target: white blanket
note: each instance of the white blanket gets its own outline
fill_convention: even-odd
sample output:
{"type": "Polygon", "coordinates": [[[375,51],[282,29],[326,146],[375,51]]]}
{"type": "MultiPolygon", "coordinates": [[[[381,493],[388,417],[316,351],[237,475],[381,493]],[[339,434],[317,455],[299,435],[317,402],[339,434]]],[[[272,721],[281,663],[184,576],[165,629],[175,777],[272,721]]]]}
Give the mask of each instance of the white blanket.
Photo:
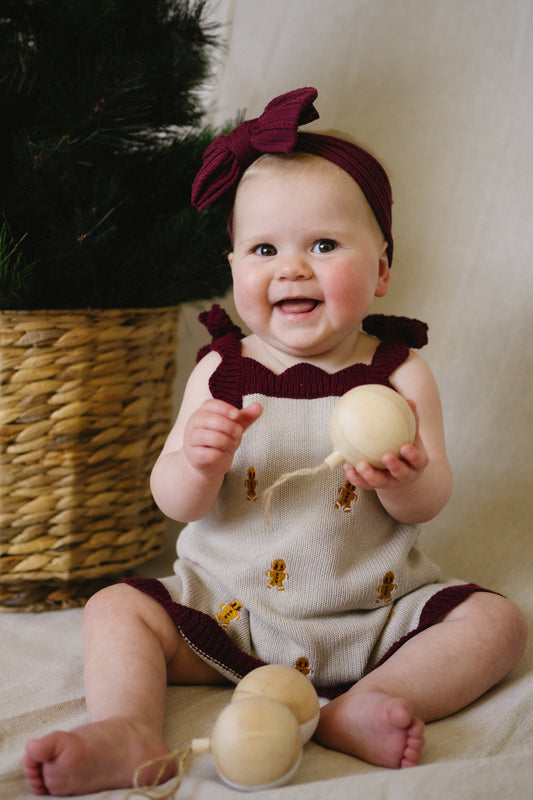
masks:
{"type": "MultiPolygon", "coordinates": [[[[443,513],[426,528],[422,542],[445,572],[507,593],[533,620],[533,548],[531,542],[533,511],[533,319],[531,311],[533,280],[533,6],[530,0],[372,0],[227,0],[216,5],[216,13],[225,21],[228,50],[221,63],[211,96],[214,121],[225,121],[243,109],[255,116],[274,95],[305,84],[317,86],[320,120],[314,126],[346,130],[383,160],[393,181],[395,249],[391,292],[374,310],[418,317],[430,325],[430,344],[423,352],[435,371],[442,393],[450,455],[456,479],[455,495],[443,513]]],[[[421,765],[399,772],[377,768],[309,743],[299,773],[289,787],[256,793],[256,798],[305,800],[336,797],[411,800],[533,798],[533,697],[532,646],[518,667],[503,684],[455,716],[429,725],[421,765]]],[[[0,614],[0,799],[28,799],[19,764],[26,740],[56,728],[68,729],[86,721],[80,638],[81,609],[36,615],[0,614]]],[[[207,736],[231,689],[193,687],[168,689],[167,737],[172,748],[187,745],[193,737],[207,736]]],[[[209,755],[193,758],[177,798],[199,800],[241,796],[220,784],[209,755]]],[[[197,308],[186,307],[182,316],[178,394],[193,362],[193,353],[207,338],[195,321],[197,308]]],[[[172,532],[166,557],[149,567],[151,574],[168,574],[172,561],[172,532]]],[[[96,800],[124,800],[126,791],[92,794],[96,800]]]]}

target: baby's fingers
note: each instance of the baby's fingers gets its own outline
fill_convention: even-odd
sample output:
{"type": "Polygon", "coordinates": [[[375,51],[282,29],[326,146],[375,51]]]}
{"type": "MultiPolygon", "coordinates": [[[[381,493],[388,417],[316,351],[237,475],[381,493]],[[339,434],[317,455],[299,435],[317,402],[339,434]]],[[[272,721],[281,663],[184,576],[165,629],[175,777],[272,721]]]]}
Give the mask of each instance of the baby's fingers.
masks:
{"type": "Polygon", "coordinates": [[[238,409],[226,403],[216,400],[210,400],[205,402],[199,410],[191,416],[184,444],[196,447],[212,448],[223,452],[233,454],[239,446],[244,432],[262,413],[262,406],[258,403],[254,403],[244,409],[238,409]]]}
{"type": "Polygon", "coordinates": [[[234,451],[238,446],[242,432],[242,427],[238,419],[238,410],[225,404],[210,400],[203,404],[190,418],[185,432],[184,443],[194,447],[211,447],[223,450],[234,451]]]}
{"type": "Polygon", "coordinates": [[[224,430],[224,426],[216,426],[211,427],[208,421],[201,426],[192,428],[189,435],[185,439],[185,444],[195,448],[209,448],[231,453],[235,452],[239,444],[240,439],[236,429],[229,426],[224,430]]]}
{"type": "Polygon", "coordinates": [[[246,430],[251,424],[257,420],[262,413],[263,409],[261,404],[258,402],[254,402],[245,408],[240,412],[240,421],[243,427],[243,430],[246,430]]]}
{"type": "Polygon", "coordinates": [[[385,453],[382,457],[382,462],[388,474],[400,483],[406,483],[418,477],[428,464],[429,460],[426,451],[418,437],[414,444],[404,444],[400,449],[399,457],[391,453],[385,453]]]}
{"type": "Polygon", "coordinates": [[[359,462],[356,466],[345,464],[344,471],[347,478],[353,485],[361,489],[369,490],[373,490],[385,487],[390,480],[389,474],[382,470],[378,470],[374,468],[367,462],[359,462]]]}

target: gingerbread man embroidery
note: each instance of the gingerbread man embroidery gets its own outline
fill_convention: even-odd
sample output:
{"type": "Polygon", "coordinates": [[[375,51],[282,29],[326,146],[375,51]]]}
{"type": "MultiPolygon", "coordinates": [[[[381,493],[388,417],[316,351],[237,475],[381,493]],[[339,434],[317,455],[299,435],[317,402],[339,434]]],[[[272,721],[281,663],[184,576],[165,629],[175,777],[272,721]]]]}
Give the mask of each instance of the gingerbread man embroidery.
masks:
{"type": "Polygon", "coordinates": [[[383,581],[378,590],[378,597],[375,602],[378,603],[389,603],[392,599],[393,592],[398,588],[394,581],[394,574],[392,571],[388,571],[383,577],[383,581]]]}
{"type": "Polygon", "coordinates": [[[286,568],[285,562],[281,559],[277,559],[272,562],[272,568],[264,573],[270,579],[267,585],[267,588],[272,588],[278,591],[284,591],[283,582],[289,579],[289,574],[285,572],[286,568]]]}
{"type": "Polygon", "coordinates": [[[215,620],[219,623],[221,627],[225,629],[229,627],[230,622],[233,620],[238,620],[240,617],[240,611],[243,607],[241,603],[237,600],[235,600],[228,604],[221,604],[220,607],[221,611],[215,616],[215,620]]]}
{"type": "Polygon", "coordinates": [[[355,486],[348,481],[338,489],[338,498],[335,502],[335,507],[341,509],[346,513],[350,513],[352,509],[352,504],[358,500],[358,496],[355,490],[355,486]]]}
{"type": "Polygon", "coordinates": [[[295,669],[307,676],[313,672],[309,665],[309,660],[305,657],[301,657],[296,660],[295,669]]]}
{"type": "Polygon", "coordinates": [[[257,488],[258,482],[256,478],[256,473],[255,468],[252,466],[248,468],[247,474],[247,478],[244,482],[247,491],[246,496],[248,501],[257,501],[257,488]]]}

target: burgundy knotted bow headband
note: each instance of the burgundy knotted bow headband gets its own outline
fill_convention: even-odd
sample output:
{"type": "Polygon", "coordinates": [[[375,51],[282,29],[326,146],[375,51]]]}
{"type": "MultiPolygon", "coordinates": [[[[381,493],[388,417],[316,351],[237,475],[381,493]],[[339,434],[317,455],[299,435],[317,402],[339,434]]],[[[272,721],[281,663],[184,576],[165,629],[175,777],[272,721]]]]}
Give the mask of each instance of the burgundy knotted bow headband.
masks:
{"type": "Polygon", "coordinates": [[[192,204],[201,210],[237,186],[242,174],[257,158],[266,153],[289,153],[295,151],[311,153],[331,161],[346,171],[360,186],[378,222],[388,244],[389,265],[392,261],[393,243],[391,228],[392,193],[387,174],[379,162],[363,148],[342,139],[330,135],[297,131],[298,127],[317,119],[319,115],[313,104],[318,94],[316,89],[309,87],[291,91],[273,99],[267,106],[260,117],[243,122],[230,133],[220,135],[209,145],[204,154],[202,166],[193,182],[192,193],[192,204]]]}

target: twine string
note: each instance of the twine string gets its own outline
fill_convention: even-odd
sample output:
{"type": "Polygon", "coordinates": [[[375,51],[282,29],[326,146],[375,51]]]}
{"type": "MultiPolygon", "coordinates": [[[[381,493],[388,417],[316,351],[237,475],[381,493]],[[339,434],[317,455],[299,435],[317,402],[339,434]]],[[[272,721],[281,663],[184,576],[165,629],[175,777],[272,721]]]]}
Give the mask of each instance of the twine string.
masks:
{"type": "Polygon", "coordinates": [[[148,800],[170,800],[177,792],[180,786],[185,773],[188,759],[193,750],[192,745],[186,747],[174,750],[166,755],[155,758],[141,764],[135,771],[133,781],[133,788],[128,794],[126,800],[136,797],[142,797],[148,800]],[[158,786],[166,768],[173,760],[176,764],[176,774],[171,782],[170,786],[161,793],[157,791],[158,786]],[[144,785],[140,784],[140,778],[143,771],[149,767],[160,763],[159,769],[155,777],[149,785],[144,785]]]}
{"type": "Polygon", "coordinates": [[[282,475],[264,491],[265,520],[267,525],[271,525],[271,515],[272,495],[277,488],[286,482],[294,478],[307,476],[321,472],[330,468],[328,462],[325,462],[315,467],[304,468],[288,473],[282,475]]]}

